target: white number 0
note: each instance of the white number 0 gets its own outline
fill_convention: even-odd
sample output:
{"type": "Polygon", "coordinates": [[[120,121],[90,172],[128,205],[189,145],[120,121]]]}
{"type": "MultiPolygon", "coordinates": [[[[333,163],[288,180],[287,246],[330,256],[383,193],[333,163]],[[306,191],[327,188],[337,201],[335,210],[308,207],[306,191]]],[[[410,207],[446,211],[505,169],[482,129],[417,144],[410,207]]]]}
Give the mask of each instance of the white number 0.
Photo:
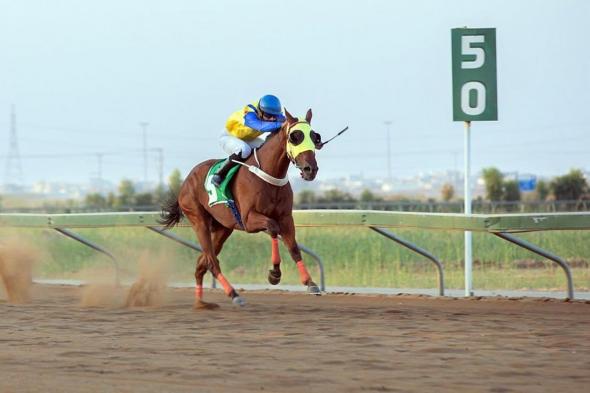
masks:
{"type": "Polygon", "coordinates": [[[485,96],[486,98],[486,90],[485,86],[480,82],[475,81],[471,81],[464,84],[461,89],[461,108],[464,113],[471,116],[476,116],[481,114],[485,111],[486,103],[485,96]],[[470,93],[473,89],[476,93],[476,103],[474,107],[470,106],[470,93]]]}

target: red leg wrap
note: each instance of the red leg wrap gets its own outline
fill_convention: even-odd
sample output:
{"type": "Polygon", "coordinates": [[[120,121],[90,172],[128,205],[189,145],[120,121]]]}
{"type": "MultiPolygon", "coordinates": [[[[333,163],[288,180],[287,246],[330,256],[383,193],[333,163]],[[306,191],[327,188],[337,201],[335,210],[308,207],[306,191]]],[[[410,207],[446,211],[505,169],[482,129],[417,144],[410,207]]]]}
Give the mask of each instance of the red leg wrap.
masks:
{"type": "Polygon", "coordinates": [[[198,300],[201,300],[203,296],[203,289],[202,285],[197,285],[195,291],[195,295],[198,300]]]}
{"type": "Polygon", "coordinates": [[[233,290],[232,286],[229,283],[225,277],[220,273],[216,278],[224,288],[224,292],[228,295],[230,295],[233,290]]]}
{"type": "Polygon", "coordinates": [[[296,264],[300,274],[301,281],[303,284],[307,284],[307,283],[311,278],[302,260],[296,262],[296,264]]]}
{"type": "Polygon", "coordinates": [[[281,260],[279,251],[279,247],[278,238],[271,238],[271,257],[272,263],[273,265],[277,265],[281,263],[281,260]]]}

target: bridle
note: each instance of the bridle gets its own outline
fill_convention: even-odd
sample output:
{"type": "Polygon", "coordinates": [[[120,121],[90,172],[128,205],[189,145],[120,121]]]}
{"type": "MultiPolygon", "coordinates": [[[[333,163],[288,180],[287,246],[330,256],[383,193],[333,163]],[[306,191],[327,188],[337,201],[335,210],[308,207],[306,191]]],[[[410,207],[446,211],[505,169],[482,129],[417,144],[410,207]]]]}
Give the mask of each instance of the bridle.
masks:
{"type": "Polygon", "coordinates": [[[311,136],[305,134],[312,132],[310,123],[306,121],[298,121],[294,123],[289,125],[286,129],[287,142],[286,143],[286,153],[287,157],[294,166],[300,170],[302,169],[295,160],[295,157],[302,152],[307,151],[315,151],[315,143],[311,140],[311,136]],[[304,135],[304,139],[295,146],[290,140],[291,133],[295,131],[301,131],[304,135]],[[310,128],[308,130],[295,129],[293,128],[301,124],[305,125],[310,128]],[[293,150],[297,151],[297,154],[292,154],[293,150]],[[292,148],[289,148],[291,144],[292,148]],[[309,137],[309,141],[307,140],[309,137]]]}

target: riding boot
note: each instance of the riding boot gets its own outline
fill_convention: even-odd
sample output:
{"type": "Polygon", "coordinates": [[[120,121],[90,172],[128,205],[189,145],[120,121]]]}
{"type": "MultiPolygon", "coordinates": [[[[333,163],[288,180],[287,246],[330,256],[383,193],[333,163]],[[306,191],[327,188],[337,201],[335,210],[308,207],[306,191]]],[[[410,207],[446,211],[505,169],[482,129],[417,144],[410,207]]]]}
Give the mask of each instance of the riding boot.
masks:
{"type": "Polygon", "coordinates": [[[219,187],[225,178],[230,169],[237,165],[239,165],[232,161],[239,161],[241,162],[245,160],[239,154],[232,154],[221,168],[217,172],[212,178],[211,182],[217,187],[219,187]]]}

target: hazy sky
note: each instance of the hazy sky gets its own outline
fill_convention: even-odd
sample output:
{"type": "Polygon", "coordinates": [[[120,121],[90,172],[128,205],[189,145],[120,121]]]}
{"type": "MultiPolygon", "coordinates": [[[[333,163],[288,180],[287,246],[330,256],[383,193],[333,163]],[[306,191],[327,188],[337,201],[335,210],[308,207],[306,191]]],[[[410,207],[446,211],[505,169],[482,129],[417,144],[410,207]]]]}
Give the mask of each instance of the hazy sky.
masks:
{"type": "MultiPolygon", "coordinates": [[[[96,152],[114,153],[103,157],[103,177],[115,182],[124,177],[140,180],[143,176],[140,121],[148,122],[148,146],[165,150],[165,174],[178,167],[184,175],[200,160],[224,156],[216,140],[230,112],[266,93],[277,94],[292,113],[303,114],[310,106],[314,111],[313,126],[327,138],[348,124],[351,130],[318,153],[320,179],[363,172],[366,176],[383,176],[387,173],[385,120],[391,120],[392,174],[401,177],[427,171],[463,168],[463,123],[452,121],[450,29],[460,26],[497,28],[498,95],[499,121],[473,123],[473,171],[492,165],[503,170],[555,175],[574,167],[590,168],[590,1],[473,1],[274,1],[110,0],[90,1],[0,1],[0,173],[4,175],[11,103],[16,106],[20,149],[26,183],[41,180],[84,181],[97,174],[96,152]]],[[[149,178],[156,181],[155,154],[150,154],[149,178]]]]}

